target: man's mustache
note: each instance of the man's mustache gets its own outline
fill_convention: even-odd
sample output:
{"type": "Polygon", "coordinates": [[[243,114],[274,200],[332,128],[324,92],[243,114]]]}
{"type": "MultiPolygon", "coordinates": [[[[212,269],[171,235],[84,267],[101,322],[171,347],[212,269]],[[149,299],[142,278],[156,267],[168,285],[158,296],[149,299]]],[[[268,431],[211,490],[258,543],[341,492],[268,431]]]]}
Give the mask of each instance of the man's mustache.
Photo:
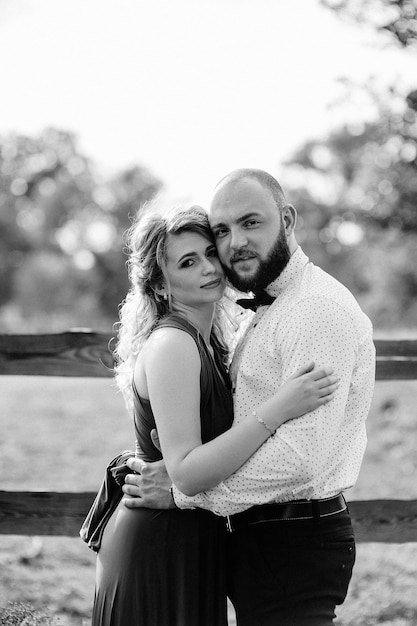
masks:
{"type": "Polygon", "coordinates": [[[242,250],[238,252],[237,252],[231,256],[230,260],[230,264],[233,264],[240,261],[255,258],[258,256],[255,252],[248,250],[242,250]]]}

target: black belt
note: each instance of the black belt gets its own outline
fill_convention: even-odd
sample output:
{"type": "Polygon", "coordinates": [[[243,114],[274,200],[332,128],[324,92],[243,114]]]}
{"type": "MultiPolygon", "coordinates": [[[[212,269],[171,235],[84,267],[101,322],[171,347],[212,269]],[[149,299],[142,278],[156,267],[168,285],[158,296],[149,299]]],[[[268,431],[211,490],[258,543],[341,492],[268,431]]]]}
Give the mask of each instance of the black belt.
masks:
{"type": "Polygon", "coordinates": [[[342,494],[327,499],[311,500],[299,500],[283,503],[278,503],[255,506],[246,511],[229,516],[226,516],[226,522],[227,530],[231,532],[242,527],[266,522],[270,522],[286,520],[295,520],[316,519],[333,515],[345,511],[347,507],[345,500],[342,494]]]}

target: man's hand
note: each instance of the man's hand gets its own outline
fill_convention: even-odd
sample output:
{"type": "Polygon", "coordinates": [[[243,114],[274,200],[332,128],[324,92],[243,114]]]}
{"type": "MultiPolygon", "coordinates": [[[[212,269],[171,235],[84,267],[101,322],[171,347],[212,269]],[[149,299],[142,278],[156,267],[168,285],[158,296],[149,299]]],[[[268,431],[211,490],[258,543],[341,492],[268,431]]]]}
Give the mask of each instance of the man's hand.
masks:
{"type": "Polygon", "coordinates": [[[125,484],[123,487],[123,491],[126,496],[123,501],[128,508],[147,508],[164,509],[175,508],[175,504],[170,489],[172,484],[165,467],[164,461],[146,462],[140,459],[130,458],[127,462],[128,467],[136,474],[128,474],[125,479],[125,484]]]}

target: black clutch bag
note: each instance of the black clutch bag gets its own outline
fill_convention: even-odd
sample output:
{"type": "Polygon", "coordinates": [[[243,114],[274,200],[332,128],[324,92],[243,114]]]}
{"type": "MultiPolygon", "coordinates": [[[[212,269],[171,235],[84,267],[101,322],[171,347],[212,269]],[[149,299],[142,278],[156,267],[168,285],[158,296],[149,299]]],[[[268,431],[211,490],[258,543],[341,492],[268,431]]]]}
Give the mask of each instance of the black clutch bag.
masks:
{"type": "Polygon", "coordinates": [[[88,547],[94,551],[98,552],[100,548],[102,536],[107,523],[109,519],[119,503],[123,495],[122,487],[124,483],[125,476],[133,471],[126,464],[127,459],[134,457],[135,453],[132,451],[124,451],[112,460],[107,467],[103,481],[79,532],[81,538],[87,543],[88,547]]]}

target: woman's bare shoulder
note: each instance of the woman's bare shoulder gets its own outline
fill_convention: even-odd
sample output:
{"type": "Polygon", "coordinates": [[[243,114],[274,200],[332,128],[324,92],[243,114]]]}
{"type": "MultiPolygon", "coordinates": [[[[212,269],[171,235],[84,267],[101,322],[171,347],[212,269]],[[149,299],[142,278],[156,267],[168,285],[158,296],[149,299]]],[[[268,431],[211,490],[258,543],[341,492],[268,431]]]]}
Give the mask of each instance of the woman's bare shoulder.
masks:
{"type": "Polygon", "coordinates": [[[197,347],[193,338],[189,333],[180,329],[172,327],[162,327],[153,331],[143,347],[142,354],[145,361],[176,356],[180,355],[189,357],[198,356],[198,352],[197,347]]]}

